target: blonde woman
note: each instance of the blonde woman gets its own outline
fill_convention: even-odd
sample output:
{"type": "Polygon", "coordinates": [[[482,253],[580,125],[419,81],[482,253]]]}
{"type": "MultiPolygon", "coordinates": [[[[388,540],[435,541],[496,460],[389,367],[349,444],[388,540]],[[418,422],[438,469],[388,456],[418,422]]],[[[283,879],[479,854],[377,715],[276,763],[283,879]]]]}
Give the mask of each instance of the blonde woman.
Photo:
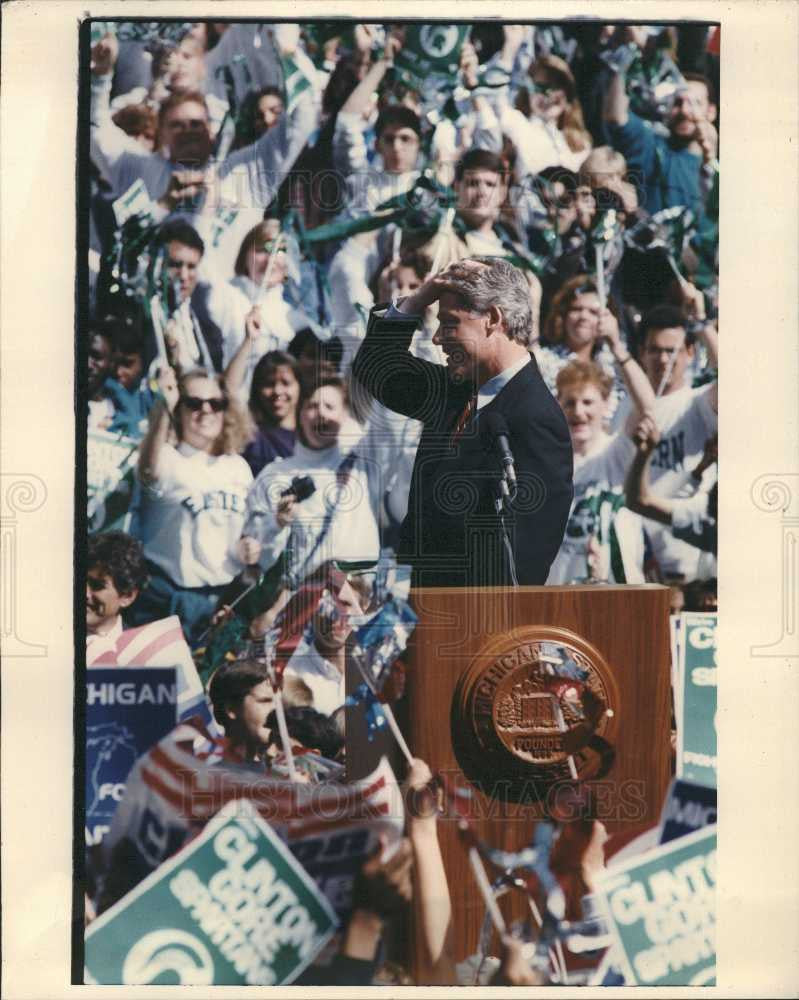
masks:
{"type": "Polygon", "coordinates": [[[141,445],[138,475],[143,488],[139,528],[150,579],[136,606],[136,625],[177,614],[189,641],[197,637],[208,621],[224,588],[242,568],[244,553],[239,545],[245,514],[246,498],[253,479],[248,463],[238,454],[251,435],[252,427],[246,410],[230,397],[221,378],[198,368],[177,379],[173,370],[168,368],[159,379],[162,396],[151,409],[149,430],[141,445]]]}

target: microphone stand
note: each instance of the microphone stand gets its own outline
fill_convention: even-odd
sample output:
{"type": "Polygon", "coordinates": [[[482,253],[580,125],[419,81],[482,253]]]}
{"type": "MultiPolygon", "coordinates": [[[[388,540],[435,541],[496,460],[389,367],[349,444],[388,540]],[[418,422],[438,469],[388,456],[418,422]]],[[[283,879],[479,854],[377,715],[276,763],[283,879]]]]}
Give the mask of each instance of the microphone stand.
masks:
{"type": "Polygon", "coordinates": [[[515,558],[508,534],[504,516],[506,508],[515,497],[517,492],[517,487],[515,481],[510,480],[506,470],[503,470],[501,478],[496,486],[495,508],[500,524],[504,543],[507,555],[512,584],[514,588],[518,588],[519,584],[516,572],[515,558]]]}

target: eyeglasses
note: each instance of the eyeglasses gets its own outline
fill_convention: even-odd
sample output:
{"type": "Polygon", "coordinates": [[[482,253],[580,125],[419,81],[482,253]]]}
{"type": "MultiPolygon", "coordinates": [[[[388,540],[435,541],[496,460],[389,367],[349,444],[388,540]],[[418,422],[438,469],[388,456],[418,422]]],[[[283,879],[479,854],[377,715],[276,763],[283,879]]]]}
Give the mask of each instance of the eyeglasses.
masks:
{"type": "Polygon", "coordinates": [[[191,396],[183,396],[181,401],[187,408],[193,412],[198,412],[202,411],[204,405],[208,404],[211,410],[215,413],[226,410],[228,406],[228,400],[222,397],[207,398],[203,398],[191,396]]]}

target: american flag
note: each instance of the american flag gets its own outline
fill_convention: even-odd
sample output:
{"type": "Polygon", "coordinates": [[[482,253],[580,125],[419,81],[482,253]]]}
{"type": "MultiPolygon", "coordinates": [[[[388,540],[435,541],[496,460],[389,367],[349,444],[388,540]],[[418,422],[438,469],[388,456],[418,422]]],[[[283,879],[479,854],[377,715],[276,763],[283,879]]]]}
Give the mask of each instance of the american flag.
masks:
{"type": "Polygon", "coordinates": [[[86,654],[87,667],[129,666],[160,667],[177,667],[177,673],[179,717],[184,718],[204,700],[204,690],[195,666],[178,617],[173,616],[124,631],[114,640],[99,636],[94,637],[87,643],[86,654]]]}
{"type": "MultiPolygon", "coordinates": [[[[346,785],[338,782],[300,783],[249,770],[225,760],[225,747],[197,717],[180,724],[136,762],[127,780],[125,791],[102,847],[112,865],[116,843],[130,842],[147,867],[153,870],[195,835],[229,801],[249,798],[263,817],[289,845],[324,892],[328,890],[331,843],[350,853],[338,863],[339,874],[345,861],[356,871],[383,833],[389,846],[399,841],[404,825],[404,806],[396,778],[385,757],[368,777],[346,785]]],[[[330,902],[342,913],[341,878],[336,881],[336,898],[330,902]]]]}

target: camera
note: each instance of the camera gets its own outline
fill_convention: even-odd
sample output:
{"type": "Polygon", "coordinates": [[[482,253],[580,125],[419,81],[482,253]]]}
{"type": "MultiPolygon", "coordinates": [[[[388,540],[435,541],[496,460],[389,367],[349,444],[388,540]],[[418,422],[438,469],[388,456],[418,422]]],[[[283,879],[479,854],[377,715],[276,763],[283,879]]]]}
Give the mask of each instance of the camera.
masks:
{"type": "Polygon", "coordinates": [[[290,495],[294,495],[298,503],[310,497],[316,491],[316,487],[312,477],[307,476],[297,476],[293,478],[289,486],[281,492],[280,496],[285,497],[290,495]]]}

